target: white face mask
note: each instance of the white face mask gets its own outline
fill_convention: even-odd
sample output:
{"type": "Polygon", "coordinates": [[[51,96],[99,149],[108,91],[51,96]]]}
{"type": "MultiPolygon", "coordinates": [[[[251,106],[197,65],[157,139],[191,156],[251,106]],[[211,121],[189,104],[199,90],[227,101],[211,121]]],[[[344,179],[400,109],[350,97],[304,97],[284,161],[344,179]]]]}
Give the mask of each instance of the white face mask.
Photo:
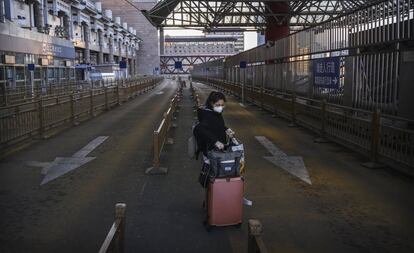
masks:
{"type": "Polygon", "coordinates": [[[224,108],[223,106],[215,106],[214,105],[213,110],[218,113],[222,113],[224,108]]]}

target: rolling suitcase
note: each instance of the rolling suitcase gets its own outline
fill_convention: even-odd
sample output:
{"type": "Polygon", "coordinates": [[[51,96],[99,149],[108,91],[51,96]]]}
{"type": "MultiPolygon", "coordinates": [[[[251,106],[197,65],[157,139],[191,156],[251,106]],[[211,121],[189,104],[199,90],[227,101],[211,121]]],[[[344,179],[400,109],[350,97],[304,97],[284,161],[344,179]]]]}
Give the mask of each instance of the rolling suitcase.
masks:
{"type": "Polygon", "coordinates": [[[244,182],[242,177],[235,177],[233,178],[217,178],[209,182],[207,198],[207,216],[205,221],[205,225],[208,231],[211,226],[223,226],[236,225],[240,226],[242,223],[243,195],[244,182]]]}

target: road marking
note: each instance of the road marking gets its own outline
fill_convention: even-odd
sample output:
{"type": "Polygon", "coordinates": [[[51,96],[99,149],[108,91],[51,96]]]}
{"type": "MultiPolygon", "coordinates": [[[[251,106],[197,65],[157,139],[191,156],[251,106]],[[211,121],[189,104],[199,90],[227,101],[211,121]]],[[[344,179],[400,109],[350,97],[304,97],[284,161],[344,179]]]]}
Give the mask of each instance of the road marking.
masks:
{"type": "Polygon", "coordinates": [[[160,91],[155,94],[160,95],[164,94],[164,91],[160,91]]]}
{"type": "Polygon", "coordinates": [[[246,108],[246,107],[243,103],[239,103],[240,106],[244,108],[246,108]]]}
{"type": "Polygon", "coordinates": [[[269,161],[275,165],[285,170],[291,174],[299,178],[303,181],[309,184],[312,184],[309,174],[301,156],[289,156],[264,136],[255,136],[259,143],[261,143],[273,156],[264,156],[263,158],[269,161]]]}
{"type": "Polygon", "coordinates": [[[99,136],[90,142],[84,147],[73,155],[72,157],[75,157],[80,158],[85,157],[97,147],[105,141],[107,140],[108,136],[99,136]]]}
{"type": "MultiPolygon", "coordinates": [[[[53,162],[47,163],[43,163],[44,166],[41,173],[45,175],[40,185],[43,185],[71,171],[82,166],[83,165],[95,159],[97,157],[85,157],[90,153],[106,140],[108,139],[108,136],[99,136],[90,142],[71,157],[56,157],[53,162]]],[[[37,165],[41,165],[42,163],[32,162],[29,163],[36,166],[37,165]]]]}
{"type": "Polygon", "coordinates": [[[36,167],[40,167],[42,168],[47,166],[51,163],[49,162],[42,162],[34,161],[30,161],[26,163],[29,166],[36,167]]]}

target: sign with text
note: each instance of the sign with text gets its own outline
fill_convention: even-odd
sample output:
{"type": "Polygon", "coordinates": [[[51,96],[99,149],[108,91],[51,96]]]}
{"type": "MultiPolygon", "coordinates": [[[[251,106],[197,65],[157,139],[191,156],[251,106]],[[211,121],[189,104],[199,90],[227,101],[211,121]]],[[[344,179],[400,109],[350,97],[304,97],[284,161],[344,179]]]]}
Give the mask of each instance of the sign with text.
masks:
{"type": "Polygon", "coordinates": [[[240,68],[246,68],[247,66],[247,62],[245,61],[240,61],[240,68]]]}
{"type": "Polygon", "coordinates": [[[126,69],[127,67],[127,62],[125,61],[120,61],[119,63],[119,67],[122,69],[126,69]]]}
{"type": "Polygon", "coordinates": [[[27,67],[29,71],[34,71],[35,69],[35,64],[27,64],[27,67]]]}
{"type": "Polygon", "coordinates": [[[338,89],[340,81],[340,57],[333,57],[331,58],[327,58],[317,59],[313,60],[313,68],[314,86],[316,87],[334,89],[338,89]]]}
{"type": "Polygon", "coordinates": [[[180,61],[176,61],[175,64],[175,69],[182,69],[182,62],[180,61]]]}

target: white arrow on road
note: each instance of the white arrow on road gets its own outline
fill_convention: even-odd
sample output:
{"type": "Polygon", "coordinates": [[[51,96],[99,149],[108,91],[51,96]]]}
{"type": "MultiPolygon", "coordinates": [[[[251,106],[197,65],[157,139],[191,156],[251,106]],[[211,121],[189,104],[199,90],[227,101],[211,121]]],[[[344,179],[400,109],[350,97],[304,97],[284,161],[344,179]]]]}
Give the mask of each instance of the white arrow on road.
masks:
{"type": "Polygon", "coordinates": [[[87,145],[77,152],[71,157],[56,157],[54,161],[49,163],[29,162],[28,165],[33,166],[39,167],[43,167],[42,174],[45,175],[40,185],[43,185],[71,171],[95,159],[97,157],[85,157],[92,151],[106,140],[109,136],[99,136],[87,144],[87,145]]]}
{"type": "Polygon", "coordinates": [[[303,161],[302,157],[298,156],[289,156],[285,153],[269,140],[264,136],[254,136],[273,156],[264,156],[264,158],[272,163],[277,166],[285,170],[291,174],[299,178],[308,184],[312,184],[310,178],[309,174],[303,161]]]}

